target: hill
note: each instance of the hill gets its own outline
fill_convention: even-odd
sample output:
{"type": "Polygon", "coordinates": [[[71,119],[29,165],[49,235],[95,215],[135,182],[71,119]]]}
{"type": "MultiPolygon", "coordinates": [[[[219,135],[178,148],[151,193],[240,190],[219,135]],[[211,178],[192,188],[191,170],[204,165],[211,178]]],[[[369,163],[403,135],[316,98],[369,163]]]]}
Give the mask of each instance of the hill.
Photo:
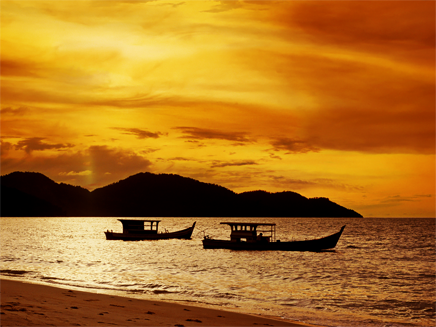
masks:
{"type": "Polygon", "coordinates": [[[33,172],[15,172],[0,177],[1,191],[1,216],[86,216],[103,217],[107,216],[118,217],[363,217],[356,212],[343,207],[325,198],[316,198],[310,199],[294,192],[285,192],[271,193],[264,191],[255,191],[238,194],[221,186],[202,182],[193,179],[171,174],[139,173],[120,181],[95,190],[91,192],[81,187],[55,182],[42,174],[33,172]]]}
{"type": "Polygon", "coordinates": [[[23,216],[17,210],[21,207],[25,207],[27,212],[31,212],[35,210],[35,214],[30,214],[26,216],[40,216],[36,212],[39,211],[35,201],[41,201],[46,204],[51,206],[52,210],[56,210],[56,213],[45,215],[48,216],[86,216],[91,204],[91,193],[87,189],[62,183],[58,184],[41,173],[31,172],[15,172],[0,177],[1,193],[1,216],[7,216],[3,213],[9,212],[9,216],[23,216]],[[13,196],[9,190],[14,189],[22,193],[19,195],[13,196]],[[24,193],[29,198],[22,198],[24,193]],[[28,202],[31,198],[33,200],[28,202]],[[59,210],[62,212],[60,215],[59,210]]]}

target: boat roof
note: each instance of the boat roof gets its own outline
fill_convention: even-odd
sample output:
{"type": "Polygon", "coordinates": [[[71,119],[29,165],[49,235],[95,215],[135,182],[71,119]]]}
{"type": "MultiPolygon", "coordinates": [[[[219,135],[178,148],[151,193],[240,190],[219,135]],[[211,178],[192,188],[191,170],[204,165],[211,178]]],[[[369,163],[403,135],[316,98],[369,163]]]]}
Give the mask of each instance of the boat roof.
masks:
{"type": "Polygon", "coordinates": [[[232,225],[247,226],[274,226],[277,224],[273,223],[254,223],[236,222],[222,222],[219,224],[226,224],[232,226],[232,225]]]}
{"type": "Polygon", "coordinates": [[[122,222],[125,221],[129,222],[130,221],[135,221],[150,222],[159,222],[162,220],[152,220],[136,219],[117,219],[122,222]]]}

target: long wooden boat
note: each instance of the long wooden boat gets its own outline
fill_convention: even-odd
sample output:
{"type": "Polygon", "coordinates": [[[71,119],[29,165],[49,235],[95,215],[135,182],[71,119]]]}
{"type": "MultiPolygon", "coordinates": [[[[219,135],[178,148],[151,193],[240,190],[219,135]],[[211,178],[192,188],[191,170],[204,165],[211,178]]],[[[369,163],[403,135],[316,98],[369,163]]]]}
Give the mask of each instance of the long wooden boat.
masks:
{"type": "Polygon", "coordinates": [[[293,251],[319,251],[332,249],[336,246],[345,226],[342,226],[339,232],[325,237],[309,240],[283,242],[276,240],[275,223],[250,223],[228,222],[224,222],[220,223],[230,225],[232,231],[230,236],[230,240],[215,240],[206,235],[202,242],[205,249],[220,249],[243,250],[262,250],[293,251]],[[260,231],[259,228],[266,227],[270,229],[260,231]],[[263,233],[269,234],[266,237],[263,233]]]}
{"type": "Polygon", "coordinates": [[[185,229],[173,232],[163,231],[165,232],[158,232],[158,225],[161,220],[150,220],[128,219],[117,219],[122,223],[123,227],[123,233],[118,233],[107,230],[105,233],[107,240],[119,240],[130,241],[149,240],[172,239],[190,239],[196,224],[195,221],[191,227],[185,229]]]}

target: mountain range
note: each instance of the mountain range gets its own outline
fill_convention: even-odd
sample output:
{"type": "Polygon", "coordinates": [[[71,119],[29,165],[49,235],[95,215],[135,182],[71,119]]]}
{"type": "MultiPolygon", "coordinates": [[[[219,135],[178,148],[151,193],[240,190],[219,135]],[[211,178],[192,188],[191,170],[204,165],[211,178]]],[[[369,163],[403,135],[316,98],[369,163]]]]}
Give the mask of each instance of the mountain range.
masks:
{"type": "Polygon", "coordinates": [[[32,172],[14,172],[0,177],[1,193],[1,217],[51,217],[56,216],[79,217],[214,217],[363,217],[356,212],[343,207],[325,198],[307,198],[297,193],[288,191],[275,193],[263,191],[251,191],[238,194],[228,189],[218,185],[201,182],[193,179],[171,174],[139,173],[117,182],[91,191],[84,188],[63,183],[57,183],[40,173],[32,172]]]}

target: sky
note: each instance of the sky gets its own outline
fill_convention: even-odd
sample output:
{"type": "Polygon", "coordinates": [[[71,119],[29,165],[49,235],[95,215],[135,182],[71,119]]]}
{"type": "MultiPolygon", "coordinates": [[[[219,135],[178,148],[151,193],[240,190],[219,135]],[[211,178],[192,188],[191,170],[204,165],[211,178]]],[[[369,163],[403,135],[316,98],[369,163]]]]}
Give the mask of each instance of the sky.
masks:
{"type": "Polygon", "coordinates": [[[140,172],[176,174],[223,186],[237,193],[253,190],[273,192],[293,191],[307,197],[326,197],[367,217],[435,217],[435,1],[95,1],[47,1],[1,0],[1,175],[21,170],[40,172],[55,181],[81,186],[90,190],[110,184],[140,172]]]}

